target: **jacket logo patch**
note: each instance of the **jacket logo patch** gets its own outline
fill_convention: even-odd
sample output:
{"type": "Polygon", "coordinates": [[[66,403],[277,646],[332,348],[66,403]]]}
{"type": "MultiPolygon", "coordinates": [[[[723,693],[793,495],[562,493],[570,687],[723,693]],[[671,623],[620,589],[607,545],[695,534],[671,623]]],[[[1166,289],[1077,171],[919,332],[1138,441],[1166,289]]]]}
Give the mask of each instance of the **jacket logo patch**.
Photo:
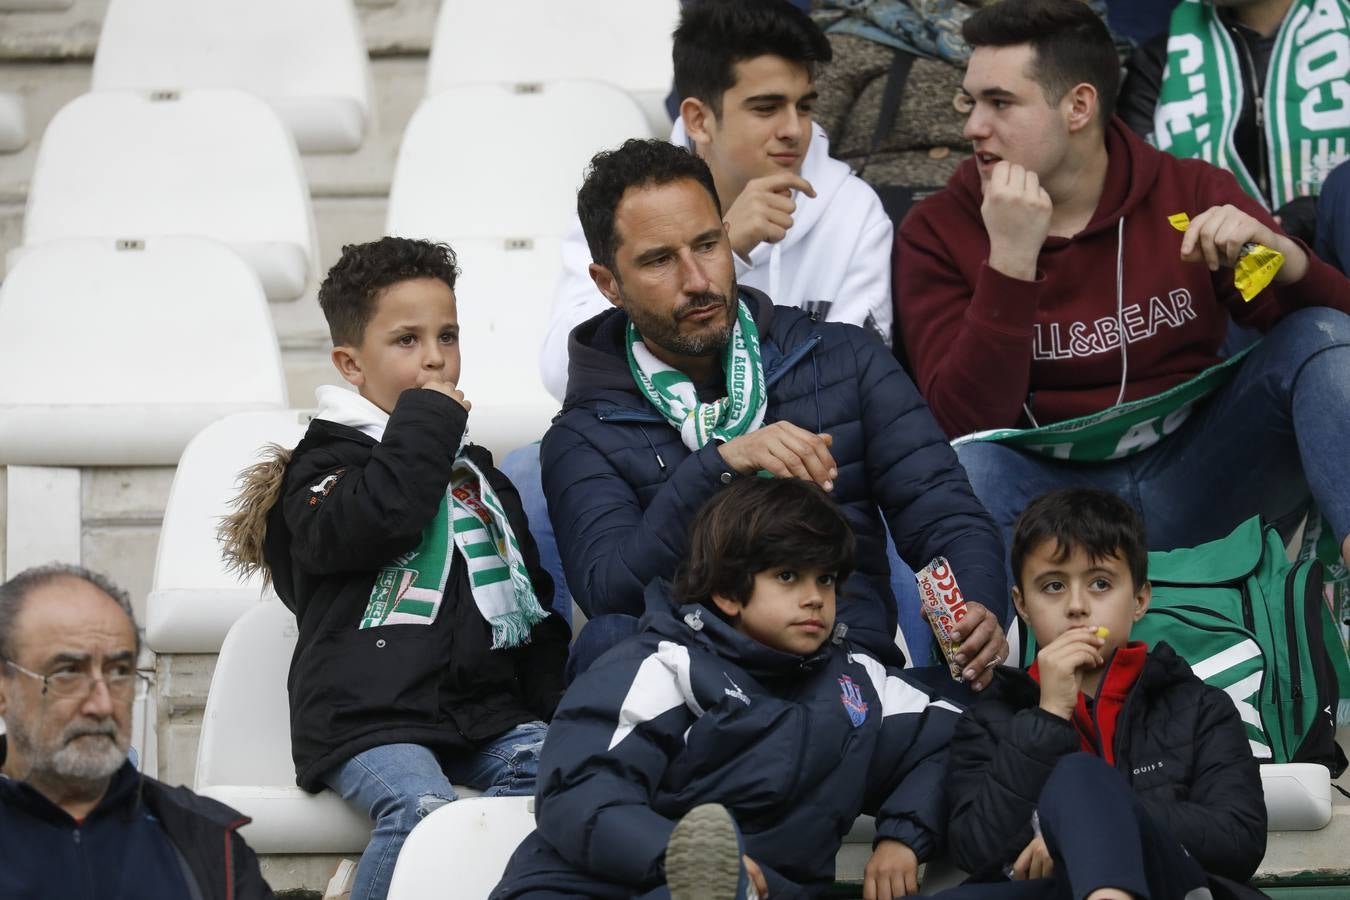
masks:
{"type": "Polygon", "coordinates": [[[345,467],[336,471],[328,475],[319,482],[309,487],[309,491],[314,495],[309,498],[309,506],[316,506],[321,499],[326,498],[335,484],[345,471],[345,467]]]}
{"type": "Polygon", "coordinates": [[[862,692],[849,676],[842,676],[838,679],[841,689],[841,702],[855,728],[863,724],[866,718],[869,706],[863,699],[862,692]]]}
{"type": "Polygon", "coordinates": [[[1161,759],[1157,761],[1136,767],[1131,770],[1132,776],[1137,776],[1158,770],[1164,768],[1164,763],[1161,759]]]}
{"type": "Polygon", "coordinates": [[[734,698],[749,706],[751,702],[749,697],[731,678],[728,674],[724,672],[724,676],[731,686],[723,689],[726,696],[734,698]]]}

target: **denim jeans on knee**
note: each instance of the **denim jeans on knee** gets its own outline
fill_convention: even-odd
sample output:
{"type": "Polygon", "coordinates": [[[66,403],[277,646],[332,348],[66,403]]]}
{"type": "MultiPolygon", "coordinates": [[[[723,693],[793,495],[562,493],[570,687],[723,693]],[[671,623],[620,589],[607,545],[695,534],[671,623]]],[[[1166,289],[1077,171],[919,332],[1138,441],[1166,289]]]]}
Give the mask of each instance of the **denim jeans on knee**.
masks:
{"type": "Polygon", "coordinates": [[[457,798],[435,754],[427,748],[413,744],[389,744],[365,751],[326,773],[322,780],[353,807],[368,815],[375,822],[370,841],[360,860],[352,890],[352,900],[382,900],[386,896],[401,847],[414,826],[433,810],[457,798]]]}
{"type": "Polygon", "coordinates": [[[529,796],[535,793],[539,756],[547,731],[547,725],[540,720],[524,723],[497,737],[480,745],[475,750],[446,754],[443,759],[445,773],[453,782],[481,790],[486,797],[509,796],[529,796]]]}
{"type": "Polygon", "coordinates": [[[1225,536],[1243,520],[1258,514],[1285,530],[1297,524],[1310,494],[1341,542],[1350,530],[1350,481],[1344,477],[1344,461],[1350,453],[1350,316],[1324,307],[1294,311],[1278,323],[1251,352],[1231,381],[1191,414],[1177,430],[1146,451],[1118,460],[1099,463],[1064,462],[994,444],[971,443],[957,450],[976,493],[1007,536],[1025,503],[1047,490],[1081,484],[1096,486],[1120,494],[1144,515],[1151,550],[1191,546],[1225,536]]]}

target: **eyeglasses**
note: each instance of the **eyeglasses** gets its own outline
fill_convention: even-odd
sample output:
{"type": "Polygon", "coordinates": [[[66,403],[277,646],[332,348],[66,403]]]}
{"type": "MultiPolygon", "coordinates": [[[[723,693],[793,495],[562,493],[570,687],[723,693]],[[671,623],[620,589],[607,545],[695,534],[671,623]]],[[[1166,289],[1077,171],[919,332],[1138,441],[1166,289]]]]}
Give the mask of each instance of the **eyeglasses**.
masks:
{"type": "Polygon", "coordinates": [[[42,681],[43,695],[49,693],[61,697],[84,697],[91,691],[95,682],[101,680],[112,697],[124,698],[131,694],[138,679],[146,677],[129,664],[117,664],[96,678],[91,670],[64,670],[45,675],[30,670],[11,660],[3,660],[9,667],[25,675],[42,681]]]}

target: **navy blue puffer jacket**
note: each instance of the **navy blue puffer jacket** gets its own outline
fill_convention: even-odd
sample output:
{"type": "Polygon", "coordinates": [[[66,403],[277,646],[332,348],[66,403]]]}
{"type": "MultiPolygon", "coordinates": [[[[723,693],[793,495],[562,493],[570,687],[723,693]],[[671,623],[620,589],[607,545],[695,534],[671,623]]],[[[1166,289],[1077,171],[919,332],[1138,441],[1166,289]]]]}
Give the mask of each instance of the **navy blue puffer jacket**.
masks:
{"type": "MultiPolygon", "coordinates": [[[[915,387],[878,338],[851,324],[817,322],[800,309],[774,306],[764,294],[742,286],[740,293],[757,323],[769,395],[765,423],[786,420],[811,431],[830,433],[838,472],[833,493],[857,534],[857,572],[845,582],[839,617],[850,626],[849,636],[892,665],[901,661],[893,642],[897,621],[885,543],[888,524],[902,558],[917,570],[939,554],[948,557],[967,597],[983,604],[1005,621],[1008,595],[1001,536],[970,488],[966,475],[915,387]]],[[[614,308],[578,326],[571,335],[568,394],[562,411],[542,440],[541,459],[545,492],[567,580],[574,597],[589,616],[611,613],[642,614],[644,586],[656,577],[672,577],[688,551],[688,530],[695,512],[716,492],[739,477],[723,460],[714,442],[691,454],[678,434],[639,392],[629,370],[624,343],[627,314],[614,308]]]]}

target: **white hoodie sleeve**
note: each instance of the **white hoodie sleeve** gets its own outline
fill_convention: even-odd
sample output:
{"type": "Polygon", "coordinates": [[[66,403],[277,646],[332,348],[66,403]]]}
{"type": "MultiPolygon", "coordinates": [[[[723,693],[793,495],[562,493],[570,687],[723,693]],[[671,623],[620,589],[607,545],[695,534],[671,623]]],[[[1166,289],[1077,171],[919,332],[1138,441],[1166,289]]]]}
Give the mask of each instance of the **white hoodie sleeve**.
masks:
{"type": "Polygon", "coordinates": [[[552,396],[561,403],[565,397],[568,375],[568,344],[570,332],[579,324],[609,308],[609,302],[595,285],[588,272],[591,256],[578,219],[574,218],[573,223],[562,243],[561,252],[562,269],[557,284],[547,332],[540,350],[539,369],[543,384],[552,396]]]}
{"type": "Polygon", "coordinates": [[[842,189],[859,196],[847,198],[846,208],[859,207],[865,219],[851,254],[843,266],[844,274],[829,315],[828,320],[865,324],[870,318],[879,336],[888,347],[892,345],[892,328],[893,318],[891,270],[893,226],[874,191],[861,181],[850,179],[842,189]]]}

